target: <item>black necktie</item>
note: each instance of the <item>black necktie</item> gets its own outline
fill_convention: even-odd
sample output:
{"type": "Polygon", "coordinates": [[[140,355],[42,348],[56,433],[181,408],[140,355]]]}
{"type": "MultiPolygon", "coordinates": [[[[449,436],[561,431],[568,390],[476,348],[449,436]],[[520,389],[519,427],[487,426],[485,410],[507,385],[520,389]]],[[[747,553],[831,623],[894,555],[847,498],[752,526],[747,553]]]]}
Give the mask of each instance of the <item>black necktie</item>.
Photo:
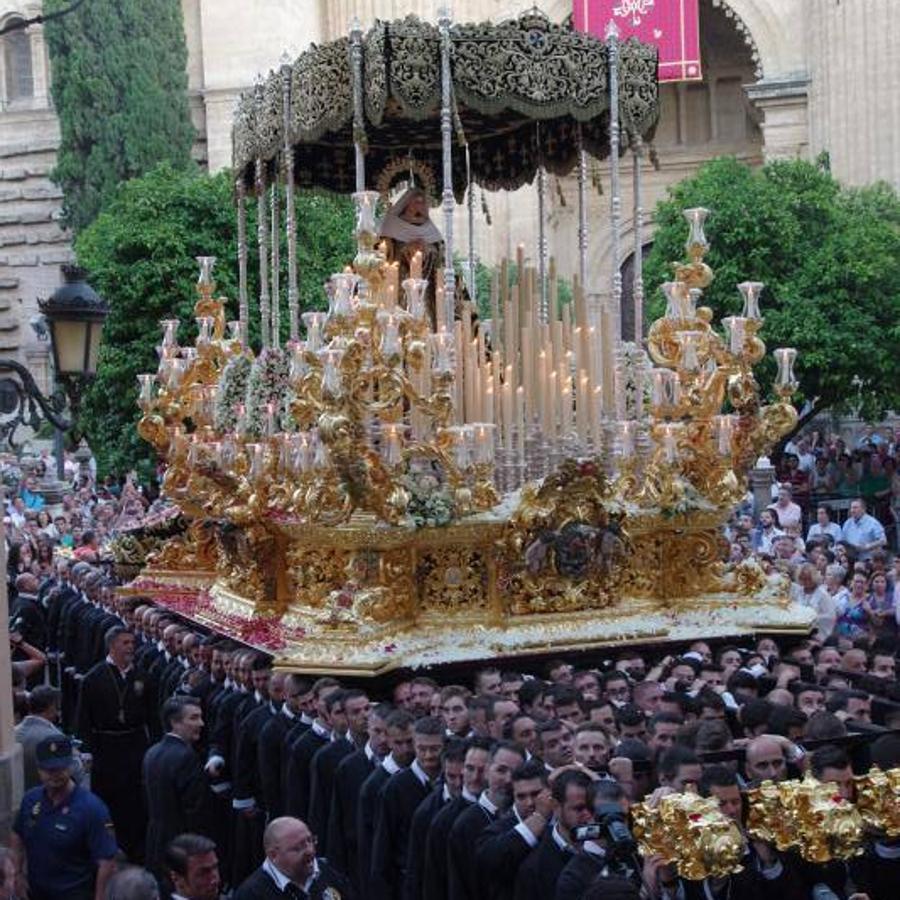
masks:
{"type": "Polygon", "coordinates": [[[284,892],[283,891],[285,897],[291,900],[302,900],[306,896],[300,887],[290,881],[285,887],[284,892]]]}

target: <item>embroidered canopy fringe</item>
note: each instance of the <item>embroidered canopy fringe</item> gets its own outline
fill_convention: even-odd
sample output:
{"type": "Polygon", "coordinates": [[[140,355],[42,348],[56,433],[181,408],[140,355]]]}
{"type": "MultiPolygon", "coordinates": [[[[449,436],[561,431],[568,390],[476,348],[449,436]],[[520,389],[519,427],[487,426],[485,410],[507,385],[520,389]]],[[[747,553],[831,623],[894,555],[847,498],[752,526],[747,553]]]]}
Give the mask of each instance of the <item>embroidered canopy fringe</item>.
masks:
{"type": "MultiPolygon", "coordinates": [[[[487,189],[515,189],[533,180],[540,162],[551,175],[567,175],[578,163],[578,125],[587,151],[600,160],[609,154],[609,96],[607,48],[603,42],[533,12],[503,23],[456,24],[451,27],[451,60],[457,131],[463,130],[470,146],[472,179],[487,189]]],[[[354,190],[353,101],[349,38],[343,38],[305,51],[289,66],[274,72],[241,98],[233,129],[234,165],[251,193],[254,189],[253,167],[258,157],[273,168],[284,145],[283,78],[290,78],[289,139],[294,149],[297,186],[348,193],[354,190]]],[[[440,39],[437,27],[412,16],[392,22],[377,21],[363,39],[364,103],[367,186],[372,186],[383,168],[399,154],[411,152],[439,172],[441,160],[440,103],[440,39]]],[[[659,117],[656,48],[633,39],[623,42],[620,49],[620,118],[623,128],[622,153],[634,134],[649,142],[659,117]]],[[[460,201],[467,186],[464,154],[454,155],[454,187],[460,201]]]]}

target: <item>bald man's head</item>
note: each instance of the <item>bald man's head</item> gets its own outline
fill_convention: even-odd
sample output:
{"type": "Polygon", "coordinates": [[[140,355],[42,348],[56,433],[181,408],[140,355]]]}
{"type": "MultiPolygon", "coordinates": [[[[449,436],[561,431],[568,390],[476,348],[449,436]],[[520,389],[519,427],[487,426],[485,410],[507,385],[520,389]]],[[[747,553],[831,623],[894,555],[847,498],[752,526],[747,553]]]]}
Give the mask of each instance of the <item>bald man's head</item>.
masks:
{"type": "Polygon", "coordinates": [[[785,780],[787,775],[786,759],[780,742],[770,737],[764,735],[753,739],[747,746],[745,764],[747,777],[753,781],[760,782],[766,780],[777,782],[785,780]]]}
{"type": "Polygon", "coordinates": [[[296,884],[304,884],[313,872],[316,850],[315,838],[305,823],[297,818],[289,817],[281,817],[275,819],[266,827],[263,838],[264,849],[267,857],[276,868],[296,884]]]}

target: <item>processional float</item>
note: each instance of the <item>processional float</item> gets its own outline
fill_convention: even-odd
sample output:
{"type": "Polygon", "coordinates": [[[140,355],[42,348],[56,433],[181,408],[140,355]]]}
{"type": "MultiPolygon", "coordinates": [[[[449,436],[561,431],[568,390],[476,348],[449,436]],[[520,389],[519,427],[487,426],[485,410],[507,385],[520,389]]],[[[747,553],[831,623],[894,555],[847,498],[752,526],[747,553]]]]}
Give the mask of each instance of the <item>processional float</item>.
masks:
{"type": "Polygon", "coordinates": [[[275,655],[278,666],[305,671],[374,675],[394,668],[552,652],[632,641],[661,641],[762,631],[808,632],[814,614],[789,602],[787,581],[766,575],[754,562],[726,565],[720,532],[733,505],[745,494],[748,468],[795,423],[793,349],[779,349],[774,401],[764,405],[752,369],[764,356],[758,282],[740,284],[744,310],[716,329],[701,294],[710,281],[703,209],[686,210],[686,257],[664,288],[668,309],[650,328],[644,346],[622,341],[620,155],[634,155],[635,333],[642,334],[640,171],[658,114],[655,48],[611,34],[602,42],[533,14],[499,24],[431,24],[407,17],[309,50],[242,98],[234,126],[239,278],[238,319],[226,323],[227,300],[216,298],[211,258],[202,258],[193,344],[178,345],[178,321],[164,321],[158,372],[140,376],[141,434],[167,463],[163,490],[187,521],[186,531],[165,541],[128,589],[275,655]],[[471,234],[464,291],[454,267],[454,208],[468,193],[471,230],[473,187],[513,189],[536,180],[541,218],[536,267],[520,251],[515,265],[502,264],[477,316],[471,234]],[[311,187],[352,194],[356,210],[357,255],[326,286],[328,311],[300,311],[295,192],[311,187]],[[378,215],[397,183],[411,178],[436,195],[439,172],[444,244],[427,278],[420,250],[402,259],[379,236],[378,215]],[[570,302],[561,303],[545,233],[546,178],[576,171],[579,186],[579,262],[570,302]],[[612,273],[601,290],[588,273],[588,157],[610,160],[612,273]],[[250,348],[247,209],[256,206],[261,348],[250,348]],[[278,256],[285,232],[287,265],[278,256]]]}

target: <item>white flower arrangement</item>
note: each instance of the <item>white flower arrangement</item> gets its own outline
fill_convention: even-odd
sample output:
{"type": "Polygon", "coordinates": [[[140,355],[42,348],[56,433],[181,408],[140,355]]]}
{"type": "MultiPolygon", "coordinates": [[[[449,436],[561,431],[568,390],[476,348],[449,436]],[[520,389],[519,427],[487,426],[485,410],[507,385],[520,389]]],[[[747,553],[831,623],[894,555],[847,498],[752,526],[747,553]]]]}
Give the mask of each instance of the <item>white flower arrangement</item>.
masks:
{"type": "Polygon", "coordinates": [[[214,427],[220,433],[232,432],[238,427],[238,406],[243,403],[246,393],[248,379],[252,364],[250,359],[243,353],[232,358],[225,366],[217,386],[214,411],[214,427]]]}
{"type": "Polygon", "coordinates": [[[284,413],[288,396],[290,364],[287,355],[279,348],[266,348],[252,363],[246,385],[245,407],[243,429],[249,437],[258,438],[266,433],[267,426],[268,408],[270,404],[274,407],[274,420],[276,427],[284,413]]]}

